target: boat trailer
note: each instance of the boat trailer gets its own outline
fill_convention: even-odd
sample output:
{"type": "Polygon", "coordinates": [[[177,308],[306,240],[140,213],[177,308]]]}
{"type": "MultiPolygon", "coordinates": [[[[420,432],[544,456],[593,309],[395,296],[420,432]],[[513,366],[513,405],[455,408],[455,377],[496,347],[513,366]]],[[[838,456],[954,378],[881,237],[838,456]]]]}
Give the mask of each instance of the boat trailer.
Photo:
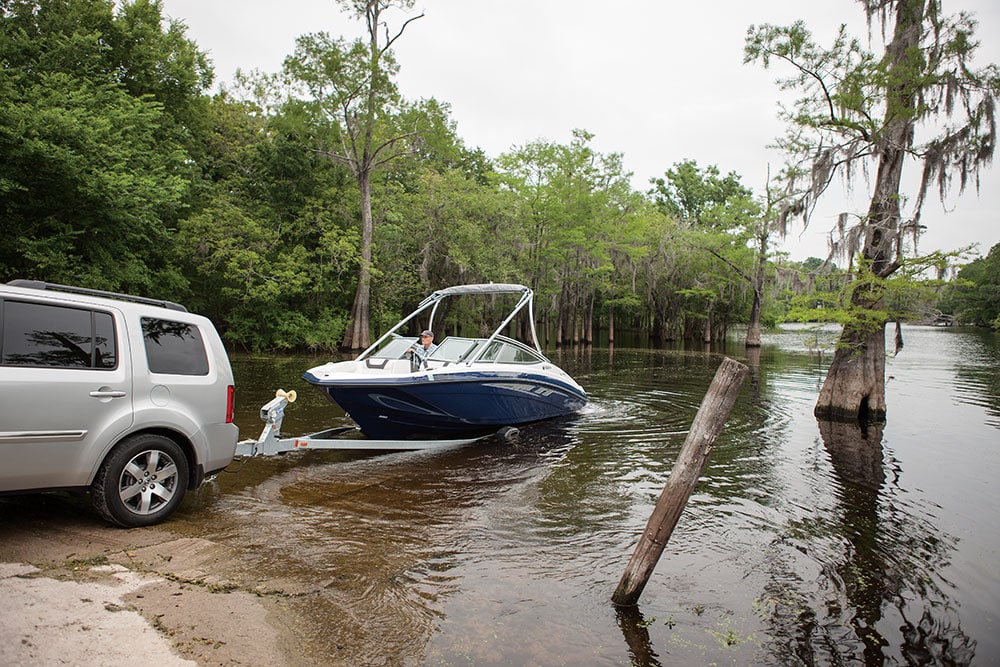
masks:
{"type": "MultiPolygon", "coordinates": [[[[355,426],[339,427],[296,437],[282,437],[280,432],[285,408],[296,400],[296,392],[278,389],[273,399],[260,408],[260,416],[265,425],[258,439],[238,441],[234,456],[242,457],[269,456],[307,449],[318,450],[359,450],[382,451],[422,450],[452,447],[469,444],[494,435],[490,434],[473,438],[436,440],[376,440],[365,438],[355,426]]],[[[494,434],[504,440],[510,440],[517,434],[517,428],[505,427],[494,434]]]]}

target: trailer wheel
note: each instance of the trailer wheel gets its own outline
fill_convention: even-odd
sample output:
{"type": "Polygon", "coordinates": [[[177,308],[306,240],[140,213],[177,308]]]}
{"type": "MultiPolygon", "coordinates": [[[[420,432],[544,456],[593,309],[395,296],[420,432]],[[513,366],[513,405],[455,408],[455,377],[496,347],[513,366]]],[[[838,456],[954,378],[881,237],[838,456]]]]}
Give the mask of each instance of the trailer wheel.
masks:
{"type": "Polygon", "coordinates": [[[188,462],[181,448],[169,438],[154,434],[140,434],[125,440],[114,449],[105,461],[91,486],[92,503],[98,514],[111,523],[124,527],[135,527],[153,525],[166,519],[177,507],[184,497],[189,476],[188,462]]]}

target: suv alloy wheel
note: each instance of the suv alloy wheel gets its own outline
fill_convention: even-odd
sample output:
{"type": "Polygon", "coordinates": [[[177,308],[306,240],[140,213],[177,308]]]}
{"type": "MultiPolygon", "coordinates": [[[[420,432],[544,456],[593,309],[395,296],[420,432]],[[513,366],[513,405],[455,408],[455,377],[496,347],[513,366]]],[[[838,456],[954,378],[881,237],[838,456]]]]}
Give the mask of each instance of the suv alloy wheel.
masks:
{"type": "Polygon", "coordinates": [[[135,527],[155,524],[170,514],[184,497],[188,476],[187,458],[176,443],[161,435],[147,433],[133,436],[119,444],[104,462],[91,487],[92,502],[97,513],[110,522],[123,527],[135,527]]]}

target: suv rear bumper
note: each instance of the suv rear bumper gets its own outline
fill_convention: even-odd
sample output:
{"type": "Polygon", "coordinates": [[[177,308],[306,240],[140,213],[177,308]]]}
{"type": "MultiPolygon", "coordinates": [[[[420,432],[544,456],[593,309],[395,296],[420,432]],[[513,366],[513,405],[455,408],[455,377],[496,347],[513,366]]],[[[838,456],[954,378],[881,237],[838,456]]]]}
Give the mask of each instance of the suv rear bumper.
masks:
{"type": "Polygon", "coordinates": [[[232,423],[207,424],[202,432],[206,446],[204,454],[198,462],[196,469],[202,471],[195,474],[201,477],[194,486],[200,485],[206,476],[214,474],[228,466],[233,460],[239,435],[239,430],[236,424],[232,423]]]}

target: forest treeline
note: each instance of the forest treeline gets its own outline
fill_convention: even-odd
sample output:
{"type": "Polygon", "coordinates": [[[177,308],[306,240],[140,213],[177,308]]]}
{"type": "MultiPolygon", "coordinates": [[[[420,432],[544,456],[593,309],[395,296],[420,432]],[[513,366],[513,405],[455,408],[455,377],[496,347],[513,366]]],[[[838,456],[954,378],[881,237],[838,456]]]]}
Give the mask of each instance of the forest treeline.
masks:
{"type": "MultiPolygon", "coordinates": [[[[244,76],[228,89],[212,93],[212,65],[179,22],[166,19],[158,2],[148,0],[0,0],[0,279],[29,278],[169,298],[213,318],[231,346],[243,349],[335,349],[345,336],[361,264],[360,197],[355,173],[331,155],[342,147],[345,129],[323,111],[303,53],[289,54],[282,74],[244,76]]],[[[606,340],[618,329],[636,330],[657,340],[712,339],[750,318],[757,299],[765,325],[786,317],[821,318],[824,304],[834,311],[846,272],[817,258],[798,264],[769,251],[775,232],[762,197],[742,184],[738,175],[688,160],[675,161],[643,192],[634,190],[620,154],[596,152],[587,131],[575,130],[567,143],[534,141],[492,158],[462,142],[445,101],[387,99],[374,130],[387,138],[407,136],[406,148],[371,172],[371,326],[378,333],[434,289],[463,282],[519,282],[536,290],[536,317],[548,343],[606,340]]],[[[1000,327],[1000,249],[994,247],[987,257],[971,263],[950,283],[929,281],[922,298],[900,305],[900,312],[932,313],[945,309],[966,322],[1000,327]]],[[[298,47],[332,45],[327,55],[342,54],[347,46],[320,33],[298,47]]]]}

